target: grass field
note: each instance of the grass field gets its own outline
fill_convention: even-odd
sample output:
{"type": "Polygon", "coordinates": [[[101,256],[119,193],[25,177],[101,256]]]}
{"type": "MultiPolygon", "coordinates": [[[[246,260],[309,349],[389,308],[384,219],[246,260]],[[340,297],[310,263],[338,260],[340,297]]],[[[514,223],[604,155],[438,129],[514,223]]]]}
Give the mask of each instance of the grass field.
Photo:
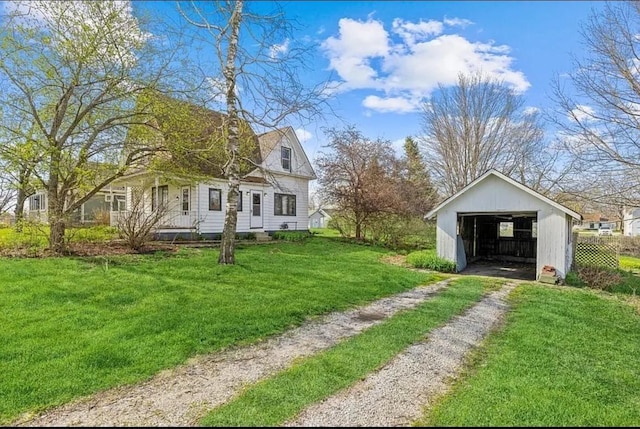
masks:
{"type": "MultiPolygon", "coordinates": [[[[23,412],[36,411],[118,385],[139,382],[161,370],[178,365],[194,355],[250,343],[299,324],[310,316],[347,308],[443,278],[381,263],[380,258],[391,253],[379,247],[352,243],[319,235],[300,243],[278,242],[267,245],[238,247],[236,266],[218,266],[216,249],[184,249],[177,253],[84,258],[0,259],[0,424],[8,424],[23,412]]],[[[536,285],[520,286],[511,298],[513,308],[504,325],[473,358],[451,392],[417,424],[447,426],[638,426],[640,419],[640,312],[613,295],[582,289],[536,285]]],[[[469,277],[430,304],[395,317],[316,356],[298,362],[294,367],[246,390],[244,395],[210,415],[204,424],[278,424],[308,404],[362,378],[415,339],[477,299],[484,286],[469,277]],[[263,400],[281,397],[294,390],[297,400],[263,400]]],[[[628,258],[624,263],[632,269],[637,262],[628,258]]],[[[639,278],[628,272],[630,282],[639,278]]]]}
{"type": "Polygon", "coordinates": [[[455,389],[417,424],[439,426],[547,426],[637,426],[640,421],[640,315],[637,310],[614,299],[588,291],[532,285],[520,287],[512,297],[513,310],[509,316],[504,330],[490,339],[484,349],[472,360],[465,377],[455,385],[455,389]]]}
{"type": "Polygon", "coordinates": [[[387,252],[379,248],[316,238],[302,244],[284,242],[238,249],[236,266],[217,265],[218,250],[185,250],[174,256],[157,255],[86,258],[0,259],[0,423],[6,423],[21,413],[63,403],[80,396],[125,383],[140,381],[164,368],[175,366],[193,355],[218,350],[230,345],[250,343],[299,324],[307,317],[360,304],[436,280],[434,275],[412,272],[379,262],[379,258],[387,252]]]}

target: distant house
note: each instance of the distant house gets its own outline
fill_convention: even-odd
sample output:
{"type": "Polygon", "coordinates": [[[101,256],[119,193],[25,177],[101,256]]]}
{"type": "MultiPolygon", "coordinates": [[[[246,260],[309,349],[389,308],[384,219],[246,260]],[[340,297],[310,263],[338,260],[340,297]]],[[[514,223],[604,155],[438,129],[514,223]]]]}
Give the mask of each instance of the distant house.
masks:
{"type": "Polygon", "coordinates": [[[572,227],[574,219],[581,220],[581,215],[495,170],[490,170],[447,199],[425,216],[429,219],[437,217],[436,243],[438,256],[456,263],[457,271],[462,271],[469,264],[483,260],[511,261],[523,264],[535,264],[536,280],[546,265],[554,267],[558,276],[564,278],[573,262],[572,227]]]}
{"type": "Polygon", "coordinates": [[[616,227],[616,222],[611,220],[605,216],[601,213],[588,213],[583,215],[583,219],[577,227],[578,229],[587,230],[591,230],[596,231],[602,226],[609,226],[613,229],[617,228],[616,227]]]}
{"type": "MultiPolygon", "coordinates": [[[[70,220],[72,224],[93,224],[103,222],[109,224],[111,213],[126,210],[126,201],[125,188],[122,186],[108,186],[99,191],[72,213],[70,220]]],[[[41,189],[27,199],[24,210],[26,219],[47,223],[48,219],[48,201],[47,192],[41,189]]]]}
{"type": "Polygon", "coordinates": [[[327,209],[319,208],[309,215],[309,228],[327,228],[328,224],[332,217],[331,215],[334,211],[334,209],[327,209]]]}
{"type": "Polygon", "coordinates": [[[625,208],[623,215],[623,227],[625,236],[636,236],[640,235],[640,208],[625,208]]]}

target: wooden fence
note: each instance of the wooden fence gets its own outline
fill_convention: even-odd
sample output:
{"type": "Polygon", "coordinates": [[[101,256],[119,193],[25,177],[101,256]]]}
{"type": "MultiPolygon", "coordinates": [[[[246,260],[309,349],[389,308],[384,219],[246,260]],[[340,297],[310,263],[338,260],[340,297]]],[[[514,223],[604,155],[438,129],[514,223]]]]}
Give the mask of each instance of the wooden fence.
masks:
{"type": "Polygon", "coordinates": [[[573,234],[574,258],[574,267],[587,266],[594,266],[615,269],[619,267],[619,259],[621,243],[620,242],[620,237],[614,236],[581,236],[576,233],[573,234]]]}

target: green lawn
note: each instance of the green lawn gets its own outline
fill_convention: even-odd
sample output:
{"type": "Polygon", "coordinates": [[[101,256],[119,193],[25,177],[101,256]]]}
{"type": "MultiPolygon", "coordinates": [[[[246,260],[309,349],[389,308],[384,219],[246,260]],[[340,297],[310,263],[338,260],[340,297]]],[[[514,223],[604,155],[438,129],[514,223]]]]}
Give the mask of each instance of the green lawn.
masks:
{"type": "Polygon", "coordinates": [[[591,291],[530,285],[520,287],[512,296],[513,311],[509,315],[505,329],[490,339],[481,353],[477,353],[466,374],[456,385],[452,393],[447,396],[417,424],[440,426],[638,426],[640,422],[640,317],[637,310],[614,299],[604,299],[591,291]]]}
{"type": "Polygon", "coordinates": [[[299,324],[309,316],[347,308],[439,279],[435,276],[411,271],[378,262],[388,252],[373,246],[363,246],[322,238],[312,238],[303,243],[275,243],[238,249],[236,266],[218,266],[218,250],[185,250],[174,256],[156,255],[85,259],[61,258],[35,259],[0,259],[0,412],[0,424],[10,422],[21,413],[64,403],[80,396],[118,385],[144,380],[160,370],[177,365],[193,355],[218,350],[233,344],[247,344],[299,324]]]}
{"type": "Polygon", "coordinates": [[[619,255],[619,265],[621,269],[633,272],[640,272],[640,258],[624,255],[619,255]]]}

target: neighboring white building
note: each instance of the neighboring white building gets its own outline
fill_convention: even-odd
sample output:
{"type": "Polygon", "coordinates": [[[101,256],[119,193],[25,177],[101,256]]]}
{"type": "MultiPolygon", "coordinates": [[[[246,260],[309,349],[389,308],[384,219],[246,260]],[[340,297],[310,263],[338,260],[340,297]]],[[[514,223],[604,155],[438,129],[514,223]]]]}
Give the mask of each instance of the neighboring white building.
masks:
{"type": "Polygon", "coordinates": [[[332,209],[327,209],[319,208],[309,215],[309,228],[326,228],[328,225],[328,223],[331,219],[331,215],[332,209]]]}
{"type": "Polygon", "coordinates": [[[494,170],[490,170],[446,200],[425,216],[427,218],[437,217],[437,256],[456,262],[458,272],[462,271],[469,262],[484,258],[536,264],[536,278],[538,278],[544,266],[549,265],[555,267],[557,276],[564,278],[573,262],[572,229],[573,219],[582,220],[581,215],[494,170]]]}
{"type": "MultiPolygon", "coordinates": [[[[85,202],[72,215],[70,221],[74,224],[92,224],[96,222],[96,219],[102,219],[102,216],[107,216],[114,212],[125,210],[125,187],[109,186],[98,192],[85,202]]],[[[26,219],[47,223],[48,219],[48,199],[46,190],[38,190],[35,194],[30,196],[26,201],[24,211],[26,219]]]]}
{"type": "MultiPolygon", "coordinates": [[[[292,127],[286,127],[257,136],[259,150],[254,161],[257,167],[241,178],[236,232],[242,235],[249,233],[269,233],[279,230],[308,230],[308,215],[309,181],[317,178],[307,156],[292,127]]],[[[206,239],[218,239],[223,231],[228,188],[228,179],[213,177],[198,182],[188,178],[163,176],[143,169],[118,179],[113,184],[127,187],[127,207],[131,207],[132,189],[136,188],[143,189],[144,209],[151,212],[160,204],[168,207],[165,218],[157,227],[155,231],[157,238],[191,237],[195,234],[206,239]]],[[[116,227],[119,216],[126,215],[127,211],[112,214],[112,224],[116,227]]]]}
{"type": "Polygon", "coordinates": [[[636,236],[640,235],[640,208],[625,208],[623,216],[623,220],[624,236],[636,236]]]}

